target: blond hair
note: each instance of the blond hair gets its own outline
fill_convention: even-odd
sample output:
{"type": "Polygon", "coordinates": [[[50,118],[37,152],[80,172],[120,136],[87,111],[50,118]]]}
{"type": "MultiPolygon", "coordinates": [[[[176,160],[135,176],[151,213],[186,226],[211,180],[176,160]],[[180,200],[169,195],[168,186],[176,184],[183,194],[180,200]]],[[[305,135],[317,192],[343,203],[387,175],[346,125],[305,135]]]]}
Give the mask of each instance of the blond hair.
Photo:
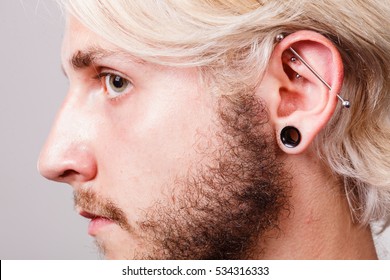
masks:
{"type": "Polygon", "coordinates": [[[339,109],[316,139],[314,144],[318,154],[328,165],[334,173],[344,180],[345,191],[354,216],[363,224],[388,217],[390,206],[390,135],[390,32],[386,31],[390,23],[390,6],[387,1],[347,0],[343,1],[331,0],[318,1],[238,0],[119,0],[113,1],[91,0],[64,0],[63,3],[71,13],[94,32],[137,57],[154,63],[182,67],[196,66],[225,94],[233,95],[243,91],[255,89],[266,68],[275,44],[274,39],[278,33],[288,34],[300,30],[313,30],[331,39],[340,52],[344,63],[345,73],[342,96],[351,101],[352,107],[347,111],[339,109]]]}

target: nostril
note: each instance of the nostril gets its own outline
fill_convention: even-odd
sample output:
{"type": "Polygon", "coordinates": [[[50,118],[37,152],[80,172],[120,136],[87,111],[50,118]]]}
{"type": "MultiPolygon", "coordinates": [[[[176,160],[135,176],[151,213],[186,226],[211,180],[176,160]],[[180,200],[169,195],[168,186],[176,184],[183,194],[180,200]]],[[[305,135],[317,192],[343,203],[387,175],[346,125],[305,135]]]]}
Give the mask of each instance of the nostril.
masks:
{"type": "Polygon", "coordinates": [[[51,180],[72,184],[75,182],[85,182],[94,179],[97,173],[97,164],[93,152],[89,146],[79,144],[79,143],[69,143],[59,143],[61,144],[56,143],[48,145],[42,152],[38,162],[38,169],[43,176],[51,180]]]}
{"type": "Polygon", "coordinates": [[[59,176],[60,179],[64,179],[73,175],[78,175],[79,173],[74,170],[69,169],[67,170],[66,170],[60,175],[59,176]]]}

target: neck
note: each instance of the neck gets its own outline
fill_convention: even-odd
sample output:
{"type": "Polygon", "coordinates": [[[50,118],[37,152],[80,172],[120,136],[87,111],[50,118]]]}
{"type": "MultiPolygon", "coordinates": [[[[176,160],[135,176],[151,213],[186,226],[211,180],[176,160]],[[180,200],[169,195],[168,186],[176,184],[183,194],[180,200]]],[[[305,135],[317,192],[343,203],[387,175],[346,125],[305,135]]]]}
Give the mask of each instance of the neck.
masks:
{"type": "Polygon", "coordinates": [[[360,225],[353,221],[341,182],[334,177],[319,161],[315,161],[314,155],[301,155],[291,157],[285,161],[287,166],[300,167],[289,171],[294,177],[291,197],[290,201],[291,205],[290,213],[282,217],[280,221],[280,229],[276,232],[271,233],[265,244],[267,248],[261,258],[268,259],[376,259],[377,257],[371,232],[370,227],[360,225]]]}

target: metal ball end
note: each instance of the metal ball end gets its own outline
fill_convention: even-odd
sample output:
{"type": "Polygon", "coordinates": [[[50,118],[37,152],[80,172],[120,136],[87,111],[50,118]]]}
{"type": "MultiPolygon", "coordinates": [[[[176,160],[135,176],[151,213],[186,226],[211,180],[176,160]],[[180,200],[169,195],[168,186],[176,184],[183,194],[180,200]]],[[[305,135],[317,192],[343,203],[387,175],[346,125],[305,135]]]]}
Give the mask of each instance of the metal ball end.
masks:
{"type": "Polygon", "coordinates": [[[344,100],[343,102],[342,100],[342,106],[345,108],[350,108],[350,102],[348,100],[344,100]]]}
{"type": "Polygon", "coordinates": [[[284,35],[282,34],[278,34],[275,39],[276,39],[277,42],[279,42],[283,40],[284,39],[284,35]]]}

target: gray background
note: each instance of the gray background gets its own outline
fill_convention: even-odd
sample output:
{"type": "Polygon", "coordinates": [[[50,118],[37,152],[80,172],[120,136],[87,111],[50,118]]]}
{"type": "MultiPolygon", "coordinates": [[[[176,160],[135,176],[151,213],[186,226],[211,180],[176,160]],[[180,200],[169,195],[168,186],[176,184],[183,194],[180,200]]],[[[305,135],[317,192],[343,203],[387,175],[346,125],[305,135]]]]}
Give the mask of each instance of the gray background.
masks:
{"type": "MultiPolygon", "coordinates": [[[[98,255],[92,240],[87,234],[88,221],[77,215],[73,210],[72,191],[69,186],[47,181],[38,174],[36,166],[37,157],[49,131],[56,112],[66,94],[67,82],[60,69],[60,48],[63,31],[64,17],[53,0],[0,0],[0,131],[0,259],[97,259],[98,255]]],[[[390,228],[376,241],[381,258],[390,259],[390,228]]]]}

